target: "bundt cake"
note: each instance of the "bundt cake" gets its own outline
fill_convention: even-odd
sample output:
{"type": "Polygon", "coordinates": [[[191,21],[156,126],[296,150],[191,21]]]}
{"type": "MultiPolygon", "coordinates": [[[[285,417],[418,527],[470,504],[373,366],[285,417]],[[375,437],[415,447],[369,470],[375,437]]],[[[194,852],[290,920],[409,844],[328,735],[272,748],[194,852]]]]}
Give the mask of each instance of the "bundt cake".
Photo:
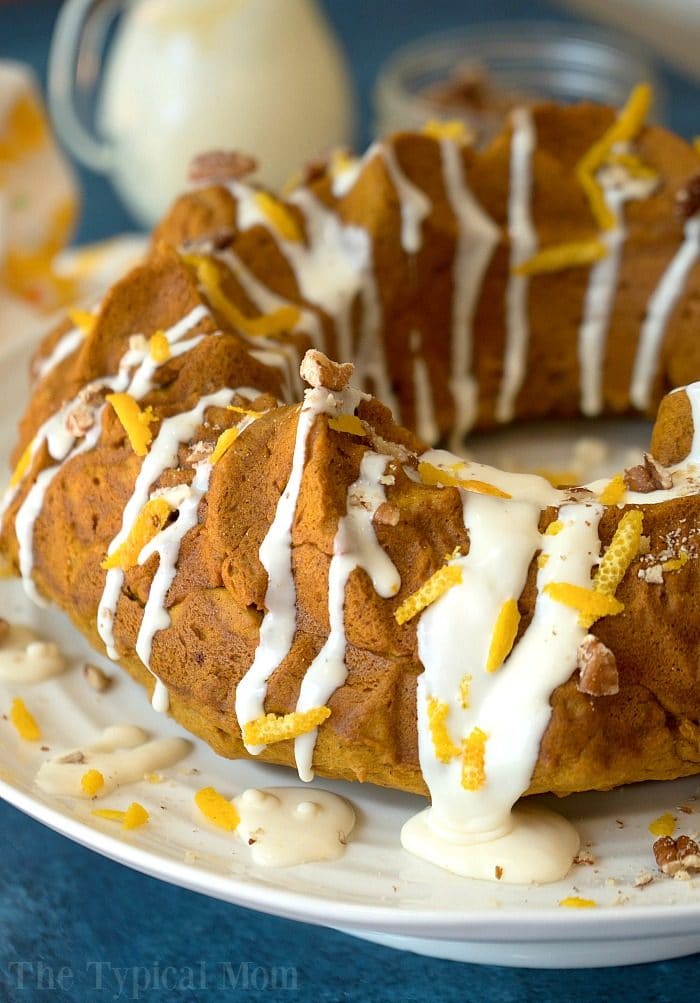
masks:
{"type": "Polygon", "coordinates": [[[340,156],[318,165],[283,200],[242,180],[252,163],[239,155],[207,154],[195,164],[195,182],[158,229],[148,259],[113,287],[93,314],[80,317],[84,338],[67,322],[46,338],[34,360],[35,383],[3,508],[1,549],[33,597],[57,602],[85,635],[153,691],[154,702],[224,755],[295,765],[304,780],[317,773],[430,794],[445,828],[494,830],[523,792],[569,792],[700,772],[700,697],[696,684],[700,638],[699,569],[700,383],[674,389],[700,378],[700,277],[696,151],[675,136],[643,124],[648,92],[640,87],[622,113],[588,105],[516,111],[506,132],[482,153],[465,146],[458,128],[442,125],[375,144],[360,161],[340,156]],[[507,474],[425,445],[512,418],[649,411],[662,401],[649,455],[608,482],[563,490],[534,475],[507,474]]]}

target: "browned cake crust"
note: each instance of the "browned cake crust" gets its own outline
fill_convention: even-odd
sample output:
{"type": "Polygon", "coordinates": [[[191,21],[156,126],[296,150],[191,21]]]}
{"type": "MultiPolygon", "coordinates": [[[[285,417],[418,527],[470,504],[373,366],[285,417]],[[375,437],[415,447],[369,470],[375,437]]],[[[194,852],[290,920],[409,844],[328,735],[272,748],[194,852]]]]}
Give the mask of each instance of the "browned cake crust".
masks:
{"type": "MultiPolygon", "coordinates": [[[[236,402],[261,413],[214,466],[197,525],[182,541],[175,579],[166,597],[172,625],[155,635],[151,665],[170,693],[172,715],[224,756],[246,756],[234,710],[235,688],[254,658],[265,608],[266,574],[258,555],[291,469],[299,407],[271,405],[284,393],[282,371],[253,357],[242,334],[197,281],[197,266],[174,249],[180,242],[216,238],[226,229],[225,243],[287,301],[300,300],[293,276],[266,226],[236,230],[235,198],[220,186],[183,196],[159,231],[149,260],[111,289],[83,346],[38,383],[21,425],[16,462],[46,419],[90,381],[116,371],[135,331],[148,337],[172,326],[202,302],[212,310],[190,332],[206,335],[195,348],[159,366],[154,387],[139,403],[160,421],[192,408],[202,396],[223,387],[255,387],[236,402]]],[[[378,597],[363,569],[352,571],[345,595],[348,680],[329,698],[330,718],[319,730],[313,766],[320,775],[357,779],[424,794],[416,735],[417,620],[398,626],[393,612],[458,548],[469,551],[458,488],[429,486],[407,476],[421,443],[374,398],[358,405],[365,436],[332,429],[323,413],[313,421],[292,532],[297,628],[290,652],[270,680],[264,709],[277,715],[294,711],[302,675],[328,636],[328,571],[337,527],[365,450],[374,443],[397,454],[386,499],[399,518],[375,521],[376,537],[401,574],[401,590],[392,600],[378,597]]],[[[644,577],[645,557],[635,557],[617,592],[625,611],[599,620],[592,631],[616,657],[620,692],[602,697],[580,692],[578,673],[553,693],[551,720],[543,738],[530,792],[604,789],[631,781],[687,775],[700,771],[700,696],[696,683],[700,645],[700,564],[697,559],[698,495],[641,507],[650,554],[661,557],[682,539],[691,558],[653,585],[644,577]]],[[[399,207],[380,162],[370,159],[355,186],[335,206],[341,217],[371,231],[383,317],[382,332],[392,379],[409,424],[414,414],[404,343],[408,325],[430,334],[423,342],[441,429],[450,428],[453,412],[444,360],[449,350],[447,310],[456,235],[440,182],[439,143],[428,137],[405,135],[392,143],[404,173],[432,197],[421,250],[412,258],[401,252],[399,207]]],[[[102,564],[142,465],[112,407],[104,406],[96,448],[64,461],[49,486],[33,532],[34,581],[42,593],[60,606],[99,650],[96,615],[106,576],[102,564]]],[[[638,139],[640,155],[662,178],[657,194],[629,208],[629,232],[605,366],[605,409],[628,411],[630,373],[639,327],[639,312],[683,236],[672,208],[677,190],[698,165],[697,155],[678,138],[651,128],[638,139]]],[[[532,279],[527,385],[517,398],[520,416],[569,415],[577,411],[578,373],[575,346],[588,270],[572,268],[532,279]]],[[[534,214],[543,243],[594,237],[590,209],[569,170],[615,117],[608,109],[544,107],[535,112],[539,145],[535,157],[534,214]]],[[[479,424],[492,425],[504,340],[503,297],[509,267],[505,234],[486,276],[476,321],[475,366],[480,382],[479,424]]],[[[655,384],[655,399],[669,386],[700,376],[697,336],[697,268],[688,279],[688,294],[669,322],[655,384]]],[[[120,664],[149,689],[154,679],[135,654],[135,643],[158,558],[127,570],[113,628],[120,664]]],[[[471,188],[502,228],[506,221],[509,133],[483,154],[462,153],[471,188]]],[[[683,459],[692,437],[692,419],[684,393],[665,402],[654,436],[654,453],[665,465],[683,459]]],[[[189,442],[181,444],[177,466],[164,472],[152,488],[192,482],[194,443],[212,443],[237,420],[230,410],[211,407],[189,442]]],[[[36,451],[2,522],[2,552],[19,569],[14,518],[40,472],[53,463],[45,445],[36,451]]],[[[222,267],[219,272],[224,298],[249,317],[258,312],[239,284],[222,267]]],[[[521,635],[534,613],[536,562],[518,602],[521,635]]],[[[611,505],[600,520],[600,539],[607,546],[626,508],[611,505]]],[[[268,745],[261,760],[293,765],[291,740],[268,745]]],[[[313,182],[316,195],[331,205],[330,179],[313,182]]],[[[37,357],[46,360],[66,325],[47,338],[37,357]]],[[[542,514],[541,530],[558,515],[550,508],[542,514]]],[[[333,320],[321,317],[333,348],[333,320]]],[[[291,334],[300,350],[309,344],[303,335],[291,334]]]]}

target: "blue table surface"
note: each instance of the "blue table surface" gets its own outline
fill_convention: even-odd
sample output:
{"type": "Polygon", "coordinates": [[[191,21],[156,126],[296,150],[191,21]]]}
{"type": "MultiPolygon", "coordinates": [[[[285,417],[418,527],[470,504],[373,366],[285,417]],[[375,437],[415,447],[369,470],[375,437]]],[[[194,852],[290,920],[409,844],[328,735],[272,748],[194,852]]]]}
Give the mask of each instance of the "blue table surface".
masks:
{"type": "MultiPolygon", "coordinates": [[[[546,1001],[574,999],[667,1001],[694,998],[693,982],[700,970],[697,957],[628,968],[585,971],[536,971],[458,964],[392,951],[337,933],[251,912],[142,876],[71,843],[0,802],[0,1001],[146,999],[150,1001],[203,1000],[394,1001],[546,1001]],[[278,970],[288,968],[286,989],[278,970]]],[[[393,48],[428,31],[489,19],[513,17],[563,17],[561,13],[542,0],[520,3],[515,0],[440,0],[431,4],[414,0],[327,0],[326,8],[348,52],[355,74],[366,135],[372,85],[379,67],[393,48]]],[[[50,35],[58,4],[41,0],[0,1],[0,56],[27,60],[44,79],[50,35]]],[[[105,180],[81,170],[85,212],[76,239],[89,241],[134,227],[105,180]]],[[[697,86],[664,68],[663,73],[669,92],[669,123],[686,136],[700,131],[697,86]]]]}

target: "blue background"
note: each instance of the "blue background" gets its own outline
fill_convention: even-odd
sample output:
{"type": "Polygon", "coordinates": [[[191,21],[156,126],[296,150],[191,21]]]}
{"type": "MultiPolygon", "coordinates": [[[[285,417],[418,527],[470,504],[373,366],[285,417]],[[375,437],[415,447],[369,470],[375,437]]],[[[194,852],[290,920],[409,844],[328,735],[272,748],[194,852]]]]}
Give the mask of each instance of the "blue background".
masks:
{"type": "MultiPolygon", "coordinates": [[[[698,957],[623,969],[553,972],[454,964],[388,950],[330,931],[252,913],[149,879],[89,852],[42,827],[5,804],[0,804],[0,1001],[145,999],[149,1001],[286,999],[297,1001],[442,1001],[522,1003],[585,999],[618,1003],[626,998],[653,1001],[689,1000],[697,998],[698,957]],[[297,990],[263,989],[264,977],[258,970],[280,967],[297,969],[297,990]],[[174,966],[183,975],[192,968],[195,989],[166,989],[156,967],[174,966]],[[226,971],[240,974],[237,986],[225,982],[226,971]],[[127,982],[120,987],[121,969],[129,969],[127,982]],[[57,980],[62,966],[66,969],[62,988],[57,980]],[[102,989],[96,988],[98,971],[102,976],[102,989]]],[[[551,18],[564,16],[546,2],[509,3],[504,0],[438,0],[432,3],[404,0],[327,0],[326,8],[349,54],[360,97],[364,139],[368,131],[371,88],[379,68],[393,48],[426,32],[489,19],[513,17],[551,18]]],[[[44,77],[49,41],[58,4],[37,0],[0,2],[0,56],[26,60],[44,77]]],[[[77,239],[92,240],[134,227],[105,180],[81,170],[85,208],[77,239]]],[[[673,128],[688,136],[700,132],[700,90],[688,81],[665,70],[670,99],[668,121],[673,128]]]]}

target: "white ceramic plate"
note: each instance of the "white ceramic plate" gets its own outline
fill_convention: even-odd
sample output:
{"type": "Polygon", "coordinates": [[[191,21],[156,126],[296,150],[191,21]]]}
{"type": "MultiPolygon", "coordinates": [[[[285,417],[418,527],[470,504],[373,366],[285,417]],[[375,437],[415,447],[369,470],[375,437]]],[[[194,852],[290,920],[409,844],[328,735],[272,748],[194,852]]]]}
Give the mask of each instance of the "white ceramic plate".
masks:
{"type": "MultiPolygon", "coordinates": [[[[38,765],[51,754],[92,741],[108,723],[134,723],[159,736],[181,733],[176,724],[152,711],[143,691],[103,659],[116,681],[108,693],[98,694],[85,683],[80,667],[84,659],[98,660],[60,612],[33,608],[16,581],[0,581],[0,612],[8,619],[34,626],[44,638],[55,640],[70,657],[72,668],[55,679],[31,686],[0,684],[0,714],[6,714],[13,696],[21,696],[40,723],[45,750],[21,740],[5,717],[0,720],[0,795],[43,823],[94,850],[144,872],[215,897],[285,917],[336,927],[384,944],[459,960],[542,967],[611,965],[673,957],[700,949],[700,899],[697,882],[658,878],[641,889],[633,885],[639,872],[654,869],[648,824],[667,809],[678,815],[683,832],[693,833],[700,816],[677,814],[676,805],[691,802],[700,786],[695,780],[643,785],[612,793],[576,796],[555,805],[576,824],[596,863],[578,865],[560,884],[527,888],[459,879],[407,854],[399,846],[402,823],[422,806],[419,798],[367,786],[319,781],[317,785],[346,796],[357,809],[358,823],[344,856],[335,862],[269,870],[253,865],[247,848],[235,836],[204,827],[193,811],[193,792],[210,783],[230,797],[247,787],[299,783],[290,771],[244,762],[227,762],[196,741],[188,758],[166,772],[162,784],[142,782],[118,790],[103,800],[104,806],[122,808],[137,799],[151,812],[149,825],[127,834],[90,814],[92,803],[44,795],[33,783],[38,765]],[[596,900],[598,909],[575,910],[559,907],[558,901],[573,894],[596,900]]],[[[0,462],[4,465],[25,394],[21,373],[27,365],[28,349],[0,350],[0,462]]],[[[518,432],[481,444],[477,451],[515,452],[523,464],[534,447],[531,433],[518,432]]],[[[541,462],[562,469],[571,450],[571,429],[550,429],[541,462]]],[[[614,458],[629,448],[635,436],[643,443],[645,429],[611,425],[608,432],[618,445],[614,458]]]]}

